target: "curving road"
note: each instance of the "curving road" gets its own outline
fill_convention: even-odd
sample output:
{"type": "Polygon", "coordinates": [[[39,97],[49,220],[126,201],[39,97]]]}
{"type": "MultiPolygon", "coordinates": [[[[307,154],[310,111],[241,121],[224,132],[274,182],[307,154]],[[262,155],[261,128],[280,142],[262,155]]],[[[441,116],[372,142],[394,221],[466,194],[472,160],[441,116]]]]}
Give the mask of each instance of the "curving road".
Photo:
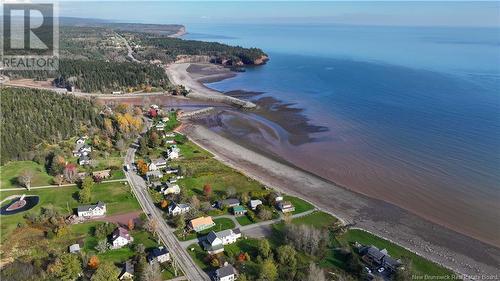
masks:
{"type": "MultiPolygon", "coordinates": [[[[160,238],[169,250],[172,257],[177,263],[184,273],[186,278],[193,281],[211,280],[207,274],[197,266],[191,257],[181,245],[173,233],[174,230],[168,226],[166,222],[163,218],[160,210],[156,208],[146,186],[145,180],[136,173],[132,171],[126,171],[125,174],[130,185],[144,212],[148,215],[150,219],[155,219],[158,224],[157,232],[160,238]]],[[[125,158],[125,165],[131,166],[134,160],[136,149],[134,144],[127,151],[125,158]]]]}

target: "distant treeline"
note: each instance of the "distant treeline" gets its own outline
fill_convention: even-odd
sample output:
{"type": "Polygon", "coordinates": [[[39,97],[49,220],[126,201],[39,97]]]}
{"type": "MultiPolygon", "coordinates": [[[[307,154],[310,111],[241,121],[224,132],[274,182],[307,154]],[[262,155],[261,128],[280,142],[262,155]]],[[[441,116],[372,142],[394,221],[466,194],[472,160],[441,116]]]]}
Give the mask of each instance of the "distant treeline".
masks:
{"type": "Polygon", "coordinates": [[[40,80],[55,77],[54,84],[60,87],[67,87],[74,86],[84,92],[101,92],[121,90],[126,90],[131,87],[138,88],[146,86],[162,88],[166,89],[169,84],[168,79],[162,68],[153,65],[127,62],[108,62],[100,60],[72,60],[62,59],[59,64],[59,69],[56,71],[21,71],[5,72],[12,78],[34,78],[40,80]]]}
{"type": "Polygon", "coordinates": [[[2,108],[1,113],[1,156],[0,160],[2,164],[12,160],[31,160],[36,156],[37,152],[36,146],[44,142],[53,143],[79,134],[82,126],[98,128],[103,127],[103,121],[96,107],[89,100],[42,90],[9,88],[3,88],[0,95],[2,108]]]}
{"type": "Polygon", "coordinates": [[[231,46],[215,42],[207,42],[191,40],[185,40],[176,38],[162,37],[152,37],[141,34],[135,34],[135,38],[141,40],[138,43],[147,49],[143,53],[145,59],[158,59],[162,60],[173,61],[180,55],[206,55],[214,58],[214,62],[219,63],[227,61],[226,64],[235,65],[240,62],[246,65],[252,65],[260,58],[266,54],[261,49],[255,48],[245,48],[238,46],[231,46]],[[148,51],[148,47],[153,47],[154,51],[150,49],[148,51]]]}

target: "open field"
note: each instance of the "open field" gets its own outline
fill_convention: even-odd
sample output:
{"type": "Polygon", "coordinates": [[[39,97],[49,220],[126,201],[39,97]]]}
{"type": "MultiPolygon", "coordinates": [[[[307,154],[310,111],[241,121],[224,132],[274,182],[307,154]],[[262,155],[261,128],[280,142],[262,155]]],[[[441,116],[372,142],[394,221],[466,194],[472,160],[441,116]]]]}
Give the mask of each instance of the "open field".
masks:
{"type": "MultiPolygon", "coordinates": [[[[42,207],[51,206],[63,214],[69,215],[80,204],[75,197],[79,187],[74,187],[66,187],[43,189],[19,192],[19,191],[0,192],[0,200],[12,195],[20,194],[33,195],[37,195],[40,199],[39,204],[29,211],[7,216],[2,216],[1,233],[3,242],[15,228],[17,224],[24,221],[23,216],[27,213],[39,213],[42,207]]],[[[111,183],[105,183],[97,184],[93,187],[92,194],[92,203],[101,200],[107,204],[107,214],[110,215],[140,210],[140,207],[130,190],[130,187],[122,182],[113,182],[111,183]]]]}
{"type": "Polygon", "coordinates": [[[221,195],[230,187],[235,188],[236,192],[245,192],[260,191],[264,189],[264,186],[258,182],[229,167],[214,159],[212,155],[191,142],[188,141],[177,146],[181,149],[182,158],[172,162],[172,166],[180,165],[186,173],[186,178],[179,181],[180,186],[188,189],[188,194],[191,195],[195,194],[199,195],[203,194],[203,185],[210,184],[215,195],[221,195]]]}
{"type": "Polygon", "coordinates": [[[31,185],[32,187],[37,186],[41,186],[53,184],[52,180],[52,176],[48,175],[45,171],[44,167],[36,162],[30,161],[14,161],[6,164],[7,165],[0,166],[0,177],[1,189],[20,187],[24,187],[18,183],[17,179],[20,174],[24,171],[32,171],[34,175],[31,185]]]}
{"type": "Polygon", "coordinates": [[[331,226],[338,221],[336,218],[326,213],[320,211],[316,211],[306,216],[305,216],[293,219],[291,223],[298,224],[303,224],[313,226],[316,228],[326,228],[330,226],[331,226]]]}
{"type": "Polygon", "coordinates": [[[295,207],[295,211],[292,212],[292,214],[297,214],[308,211],[314,209],[314,206],[307,202],[299,198],[291,196],[284,196],[284,200],[286,201],[290,201],[294,206],[295,207]]]}
{"type": "Polygon", "coordinates": [[[413,274],[418,275],[426,274],[436,276],[453,276],[452,272],[424,258],[401,247],[391,242],[371,234],[365,231],[357,229],[350,229],[345,233],[336,237],[336,241],[337,245],[348,245],[353,242],[358,242],[365,245],[373,245],[381,249],[386,249],[391,256],[400,259],[409,258],[411,261],[413,274]]]}

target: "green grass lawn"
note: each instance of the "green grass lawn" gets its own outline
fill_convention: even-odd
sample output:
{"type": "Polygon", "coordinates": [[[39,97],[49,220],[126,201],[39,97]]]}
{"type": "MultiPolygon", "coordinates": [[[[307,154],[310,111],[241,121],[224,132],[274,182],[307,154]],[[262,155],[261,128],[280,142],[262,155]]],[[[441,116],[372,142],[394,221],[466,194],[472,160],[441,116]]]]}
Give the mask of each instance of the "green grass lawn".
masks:
{"type": "Polygon", "coordinates": [[[206,270],[211,269],[211,266],[207,263],[205,263],[205,259],[207,256],[207,252],[201,248],[200,244],[195,243],[188,246],[187,249],[188,252],[195,262],[202,270],[206,270]]]}
{"type": "Polygon", "coordinates": [[[184,236],[181,231],[177,230],[175,233],[179,240],[184,241],[190,240],[207,235],[210,231],[214,231],[217,232],[229,229],[231,229],[235,228],[235,224],[231,219],[227,218],[217,218],[213,219],[215,226],[212,227],[196,233],[196,232],[192,231],[188,233],[188,234],[184,236]]]}
{"type": "Polygon", "coordinates": [[[250,220],[248,216],[245,215],[243,216],[236,217],[236,219],[241,226],[243,226],[251,224],[258,222],[259,221],[254,222],[250,220]]]}
{"type": "Polygon", "coordinates": [[[354,229],[350,229],[345,233],[337,237],[337,242],[343,245],[346,245],[350,242],[358,242],[365,245],[373,245],[381,249],[386,249],[391,256],[399,259],[405,257],[411,259],[413,268],[413,273],[417,275],[428,274],[438,276],[452,276],[452,272],[438,265],[391,242],[371,234],[362,230],[354,229]]]}
{"type": "MultiPolygon", "coordinates": [[[[72,187],[59,187],[26,191],[21,192],[17,191],[0,192],[0,200],[8,196],[17,194],[36,195],[40,198],[39,204],[29,211],[7,216],[2,216],[1,231],[2,237],[2,241],[7,238],[9,233],[15,228],[17,224],[24,221],[23,216],[28,212],[39,213],[42,206],[52,206],[63,214],[68,214],[72,213],[74,208],[81,204],[77,201],[75,194],[79,189],[76,186],[72,187]]],[[[130,187],[122,182],[114,182],[110,183],[103,183],[95,185],[92,192],[92,201],[95,202],[102,199],[107,205],[107,215],[111,215],[115,214],[124,213],[140,210],[140,207],[136,199],[131,192],[130,187]]]]}
{"type": "Polygon", "coordinates": [[[295,211],[291,214],[297,214],[308,211],[314,209],[314,206],[307,202],[299,198],[291,196],[284,196],[284,200],[286,201],[290,201],[294,206],[295,207],[295,211]]]}
{"type": "Polygon", "coordinates": [[[195,194],[202,195],[203,186],[208,183],[212,186],[212,189],[215,194],[221,194],[230,187],[235,188],[237,192],[244,192],[259,191],[263,190],[264,186],[258,182],[229,167],[214,159],[211,154],[189,141],[179,145],[182,157],[178,160],[172,162],[172,166],[180,165],[183,169],[186,175],[185,179],[179,180],[179,185],[187,188],[189,196],[195,194]]]}
{"type": "Polygon", "coordinates": [[[332,226],[334,223],[338,221],[337,219],[329,214],[320,211],[316,211],[309,214],[307,215],[302,217],[293,219],[291,223],[298,224],[304,224],[313,226],[317,228],[327,228],[328,226],[332,226]]]}
{"type": "Polygon", "coordinates": [[[44,167],[36,162],[30,161],[15,161],[5,164],[7,165],[0,166],[0,177],[1,189],[10,188],[22,187],[17,181],[18,176],[24,171],[28,170],[33,172],[34,176],[31,185],[32,187],[49,185],[53,184],[52,180],[52,176],[48,175],[45,171],[44,167]]]}

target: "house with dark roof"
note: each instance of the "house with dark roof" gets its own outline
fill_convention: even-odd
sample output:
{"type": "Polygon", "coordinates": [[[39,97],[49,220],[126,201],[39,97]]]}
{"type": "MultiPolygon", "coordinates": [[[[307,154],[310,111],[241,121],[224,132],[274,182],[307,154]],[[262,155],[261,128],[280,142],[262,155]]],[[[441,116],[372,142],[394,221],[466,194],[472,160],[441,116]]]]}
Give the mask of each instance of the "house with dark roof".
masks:
{"type": "Polygon", "coordinates": [[[222,209],[226,207],[232,207],[240,205],[240,201],[238,199],[234,198],[229,198],[224,200],[218,201],[216,203],[216,207],[220,209],[222,209]]]}
{"type": "Polygon", "coordinates": [[[126,261],[122,270],[119,276],[118,277],[119,280],[132,280],[134,276],[134,266],[132,262],[133,261],[126,261]]]}
{"type": "Polygon", "coordinates": [[[371,267],[378,268],[382,267],[387,270],[392,272],[396,271],[399,266],[401,266],[401,262],[391,257],[388,253],[386,249],[379,250],[376,246],[371,245],[369,246],[365,246],[360,248],[359,252],[362,257],[362,260],[371,267]]]}
{"type": "Polygon", "coordinates": [[[220,268],[215,271],[215,280],[218,281],[234,281],[236,278],[237,272],[235,268],[230,264],[226,264],[225,266],[220,268]]]}
{"type": "Polygon", "coordinates": [[[89,165],[90,163],[90,157],[87,155],[81,155],[78,160],[78,164],[82,166],[85,165],[89,165]]]}
{"type": "Polygon", "coordinates": [[[80,217],[91,218],[104,216],[106,213],[106,206],[104,202],[98,200],[97,204],[91,205],[86,205],[78,206],[77,209],[77,215],[80,217]]]}
{"type": "Polygon", "coordinates": [[[215,232],[212,231],[208,233],[208,234],[202,242],[204,249],[210,254],[216,254],[224,251],[224,246],[221,238],[219,238],[215,232]]]}
{"type": "Polygon", "coordinates": [[[155,262],[162,263],[170,261],[170,254],[167,248],[163,246],[161,246],[159,247],[153,248],[149,254],[148,255],[147,259],[150,264],[154,263],[155,262]]]}

